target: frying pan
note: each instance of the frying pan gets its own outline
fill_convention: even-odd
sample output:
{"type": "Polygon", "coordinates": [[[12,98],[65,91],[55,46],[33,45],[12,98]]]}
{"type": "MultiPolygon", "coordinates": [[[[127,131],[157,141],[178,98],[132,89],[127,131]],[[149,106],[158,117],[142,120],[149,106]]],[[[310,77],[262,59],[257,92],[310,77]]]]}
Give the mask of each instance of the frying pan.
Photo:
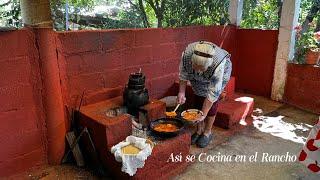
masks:
{"type": "Polygon", "coordinates": [[[160,137],[167,138],[176,136],[184,129],[184,125],[183,121],[177,118],[171,118],[165,117],[167,118],[161,118],[150,122],[150,128],[152,131],[154,133],[160,137]],[[171,124],[175,125],[178,129],[177,131],[171,132],[163,132],[157,131],[154,129],[157,124],[171,124]]]}

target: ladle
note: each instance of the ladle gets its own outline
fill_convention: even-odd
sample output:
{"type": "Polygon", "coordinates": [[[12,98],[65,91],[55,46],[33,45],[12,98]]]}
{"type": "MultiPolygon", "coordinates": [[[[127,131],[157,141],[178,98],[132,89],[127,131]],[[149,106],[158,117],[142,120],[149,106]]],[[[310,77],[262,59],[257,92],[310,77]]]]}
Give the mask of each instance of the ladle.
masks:
{"type": "Polygon", "coordinates": [[[176,117],[177,115],[176,111],[179,107],[181,104],[177,104],[177,105],[174,110],[170,112],[166,112],[166,114],[165,112],[166,116],[171,117],[176,117]]]}

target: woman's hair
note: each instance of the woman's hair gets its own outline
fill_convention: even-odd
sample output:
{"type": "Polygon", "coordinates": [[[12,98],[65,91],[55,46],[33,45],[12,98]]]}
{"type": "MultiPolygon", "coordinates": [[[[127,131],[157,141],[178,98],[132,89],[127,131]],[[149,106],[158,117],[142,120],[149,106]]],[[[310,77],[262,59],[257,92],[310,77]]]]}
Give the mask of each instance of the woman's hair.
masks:
{"type": "Polygon", "coordinates": [[[215,54],[215,50],[214,47],[210,44],[204,43],[200,43],[195,45],[194,52],[196,53],[193,53],[191,60],[193,64],[204,67],[206,69],[210,66],[211,66],[213,62],[213,58],[211,57],[215,54]]]}

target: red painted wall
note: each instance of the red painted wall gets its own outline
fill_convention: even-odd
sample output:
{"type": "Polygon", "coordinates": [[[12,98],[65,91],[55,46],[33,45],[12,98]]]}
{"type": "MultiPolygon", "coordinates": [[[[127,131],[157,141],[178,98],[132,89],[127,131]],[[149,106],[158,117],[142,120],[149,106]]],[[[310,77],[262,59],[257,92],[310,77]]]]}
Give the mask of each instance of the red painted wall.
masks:
{"type": "MultiPolygon", "coordinates": [[[[233,74],[236,78],[236,83],[238,88],[252,93],[266,96],[270,94],[276,46],[277,31],[245,30],[238,30],[233,26],[198,26],[194,27],[158,29],[139,29],[92,31],[62,32],[57,33],[47,29],[20,30],[12,32],[0,33],[0,47],[3,51],[0,55],[0,142],[2,146],[0,152],[0,176],[16,173],[34,166],[42,165],[47,163],[56,164],[60,162],[65,149],[65,133],[69,127],[69,123],[66,117],[65,105],[73,107],[78,104],[80,96],[84,90],[88,96],[93,95],[95,100],[105,96],[105,88],[124,87],[130,73],[138,71],[140,67],[147,77],[147,87],[152,97],[157,98],[162,97],[177,78],[178,68],[182,51],[189,43],[200,40],[205,40],[213,42],[221,46],[232,54],[233,74]]],[[[114,93],[120,93],[118,88],[114,93]]]]}
{"type": "Polygon", "coordinates": [[[137,71],[141,67],[147,78],[147,86],[152,97],[161,97],[173,83],[176,78],[181,54],[188,43],[200,40],[212,41],[233,53],[235,52],[235,27],[220,27],[216,26],[206,27],[201,26],[172,29],[107,30],[103,31],[85,31],[65,33],[56,33],[49,29],[25,29],[12,32],[0,33],[0,47],[3,51],[0,55],[0,136],[0,142],[3,146],[0,151],[0,177],[15,173],[48,163],[53,164],[59,164],[65,149],[65,133],[69,127],[64,105],[74,106],[80,94],[84,91],[91,93],[101,92],[106,88],[124,86],[130,73],[137,71]]]}
{"type": "Polygon", "coordinates": [[[278,30],[262,30],[242,29],[238,29],[236,33],[237,49],[237,57],[239,60],[236,69],[236,90],[248,93],[264,96],[269,98],[271,95],[271,90],[273,78],[274,67],[277,49],[278,41],[278,30]]]}
{"type": "Polygon", "coordinates": [[[178,66],[182,52],[189,43],[200,40],[205,40],[214,42],[234,54],[236,46],[235,39],[236,28],[232,26],[225,27],[221,26],[212,26],[206,27],[202,26],[194,27],[159,29],[114,30],[96,31],[89,31],[58,33],[58,59],[60,68],[63,72],[62,85],[66,93],[64,98],[68,104],[74,106],[79,101],[79,97],[84,90],[88,93],[111,87],[124,86],[130,73],[137,72],[141,67],[147,78],[147,87],[152,97],[162,97],[177,78],[178,66]]]}
{"type": "Polygon", "coordinates": [[[285,101],[288,103],[301,108],[320,114],[320,68],[316,68],[312,66],[308,65],[304,65],[288,64],[288,68],[287,81],[285,89],[285,101]]]}
{"type": "Polygon", "coordinates": [[[38,55],[36,47],[34,34],[28,30],[20,30],[12,32],[0,32],[0,47],[1,51],[0,56],[0,142],[1,146],[0,151],[0,177],[20,172],[35,166],[39,166],[47,163],[45,127],[45,115],[42,106],[42,97],[41,93],[42,87],[41,77],[39,68],[38,55]]]}

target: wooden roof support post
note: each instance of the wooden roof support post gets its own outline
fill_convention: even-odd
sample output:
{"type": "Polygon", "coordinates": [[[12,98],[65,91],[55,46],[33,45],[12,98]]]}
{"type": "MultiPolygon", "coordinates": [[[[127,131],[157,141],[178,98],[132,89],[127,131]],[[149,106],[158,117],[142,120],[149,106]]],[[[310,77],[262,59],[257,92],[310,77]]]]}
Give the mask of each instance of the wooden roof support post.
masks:
{"type": "Polygon", "coordinates": [[[230,0],[229,9],[229,17],[231,24],[238,26],[240,26],[240,23],[242,18],[243,4],[243,0],[230,0]]]}
{"type": "Polygon", "coordinates": [[[283,99],[287,75],[287,63],[292,60],[294,55],[295,35],[294,27],[297,25],[298,21],[300,5],[300,0],[283,0],[283,4],[282,8],[278,40],[278,47],[276,57],[273,82],[272,86],[271,99],[278,101],[282,101],[283,99]]]}
{"type": "Polygon", "coordinates": [[[25,26],[38,27],[52,27],[52,20],[51,15],[50,4],[49,0],[20,0],[21,13],[22,17],[23,23],[25,26]]]}

